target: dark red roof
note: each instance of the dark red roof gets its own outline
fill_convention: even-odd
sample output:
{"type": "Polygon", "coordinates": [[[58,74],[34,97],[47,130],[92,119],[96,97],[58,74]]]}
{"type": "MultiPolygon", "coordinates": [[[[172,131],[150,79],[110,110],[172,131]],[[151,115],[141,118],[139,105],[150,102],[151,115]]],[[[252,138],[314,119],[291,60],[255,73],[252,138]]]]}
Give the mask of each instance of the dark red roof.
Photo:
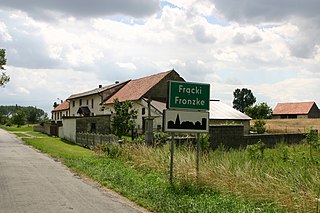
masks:
{"type": "Polygon", "coordinates": [[[69,101],[66,100],[63,102],[55,108],[51,111],[53,112],[58,111],[62,111],[70,109],[69,108],[69,101]]]}
{"type": "Polygon", "coordinates": [[[132,80],[130,81],[117,92],[102,104],[108,104],[113,103],[114,99],[118,98],[120,102],[122,101],[129,100],[133,101],[134,100],[138,100],[143,97],[146,93],[172,71],[165,71],[167,72],[163,72],[149,76],[138,79],[132,80]]]}
{"type": "Polygon", "coordinates": [[[273,111],[273,115],[277,115],[296,114],[308,114],[315,103],[316,102],[299,102],[295,103],[278,103],[274,109],[273,111]]]}

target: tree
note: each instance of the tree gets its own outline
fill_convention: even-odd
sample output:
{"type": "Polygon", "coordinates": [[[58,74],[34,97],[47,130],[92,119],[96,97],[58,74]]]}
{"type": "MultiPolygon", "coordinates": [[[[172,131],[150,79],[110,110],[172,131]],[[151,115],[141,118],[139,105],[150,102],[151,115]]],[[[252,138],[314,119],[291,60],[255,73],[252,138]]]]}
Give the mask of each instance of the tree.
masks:
{"type": "Polygon", "coordinates": [[[20,110],[18,110],[16,114],[13,115],[12,119],[12,123],[17,125],[19,127],[25,124],[26,122],[26,115],[24,111],[20,110]]]}
{"type": "Polygon", "coordinates": [[[246,107],[252,106],[256,101],[256,99],[251,90],[246,88],[242,88],[240,91],[240,89],[236,89],[233,94],[234,96],[233,104],[233,108],[234,108],[242,112],[244,112],[246,107]]]}
{"type": "Polygon", "coordinates": [[[26,118],[28,123],[30,124],[34,124],[38,122],[41,115],[40,114],[39,110],[35,107],[26,107],[24,110],[26,114],[26,118]]]}
{"type": "Polygon", "coordinates": [[[267,119],[271,118],[272,114],[272,109],[271,107],[266,104],[268,103],[262,102],[264,103],[257,104],[253,106],[246,107],[245,109],[245,113],[249,116],[254,119],[267,119]]]}
{"type": "Polygon", "coordinates": [[[137,117],[137,110],[133,108],[133,102],[129,101],[120,102],[117,98],[114,101],[114,106],[115,114],[113,115],[112,122],[112,127],[115,134],[116,135],[120,138],[124,135],[128,134],[130,130],[134,129],[135,125],[135,120],[137,117]]]}
{"type": "Polygon", "coordinates": [[[43,110],[36,107],[30,106],[21,106],[15,105],[17,106],[0,106],[0,116],[1,114],[4,116],[9,119],[10,118],[11,118],[19,111],[23,111],[25,114],[26,121],[30,124],[32,124],[40,122],[40,121],[43,122],[47,120],[48,120],[48,114],[43,110]]]}
{"type": "Polygon", "coordinates": [[[6,60],[7,62],[5,55],[5,49],[0,49],[0,69],[2,72],[0,76],[0,87],[4,87],[6,83],[8,83],[10,81],[10,77],[7,75],[6,74],[3,70],[5,70],[4,66],[6,65],[6,60]]]}

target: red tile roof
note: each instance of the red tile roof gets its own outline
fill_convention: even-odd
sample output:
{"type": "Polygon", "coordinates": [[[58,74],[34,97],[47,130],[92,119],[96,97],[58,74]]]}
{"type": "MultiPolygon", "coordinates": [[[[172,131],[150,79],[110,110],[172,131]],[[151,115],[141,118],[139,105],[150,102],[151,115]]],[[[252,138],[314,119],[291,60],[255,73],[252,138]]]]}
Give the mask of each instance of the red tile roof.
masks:
{"type": "Polygon", "coordinates": [[[134,100],[138,100],[144,96],[148,91],[158,83],[166,76],[171,72],[173,71],[172,70],[164,72],[163,72],[149,76],[138,79],[132,80],[130,81],[117,92],[102,104],[108,104],[113,103],[114,99],[118,98],[120,102],[121,101],[129,100],[133,101],[134,100]]]}
{"type": "Polygon", "coordinates": [[[274,109],[273,111],[273,115],[277,115],[294,114],[308,114],[315,103],[316,102],[299,102],[295,103],[278,103],[274,109]]]}
{"type": "Polygon", "coordinates": [[[58,111],[62,111],[70,109],[69,108],[69,101],[66,100],[60,104],[55,108],[51,111],[53,112],[58,111]]]}

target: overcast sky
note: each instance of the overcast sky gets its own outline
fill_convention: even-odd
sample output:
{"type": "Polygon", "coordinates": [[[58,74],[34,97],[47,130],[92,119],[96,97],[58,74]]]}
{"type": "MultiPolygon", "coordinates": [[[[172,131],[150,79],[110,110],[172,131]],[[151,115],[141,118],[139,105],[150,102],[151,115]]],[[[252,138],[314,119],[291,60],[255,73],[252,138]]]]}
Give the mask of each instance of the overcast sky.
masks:
{"type": "Polygon", "coordinates": [[[96,88],[99,84],[106,85],[119,81],[138,78],[174,68],[186,81],[211,83],[211,99],[218,99],[231,106],[235,88],[250,88],[257,99],[257,103],[267,102],[272,108],[279,102],[315,101],[320,108],[320,0],[170,0],[166,1],[152,0],[19,0],[0,0],[0,48],[6,49],[7,59],[6,71],[12,79],[5,88],[0,88],[0,105],[11,105],[36,106],[50,113],[54,101],[64,100],[72,94],[96,88]]]}

